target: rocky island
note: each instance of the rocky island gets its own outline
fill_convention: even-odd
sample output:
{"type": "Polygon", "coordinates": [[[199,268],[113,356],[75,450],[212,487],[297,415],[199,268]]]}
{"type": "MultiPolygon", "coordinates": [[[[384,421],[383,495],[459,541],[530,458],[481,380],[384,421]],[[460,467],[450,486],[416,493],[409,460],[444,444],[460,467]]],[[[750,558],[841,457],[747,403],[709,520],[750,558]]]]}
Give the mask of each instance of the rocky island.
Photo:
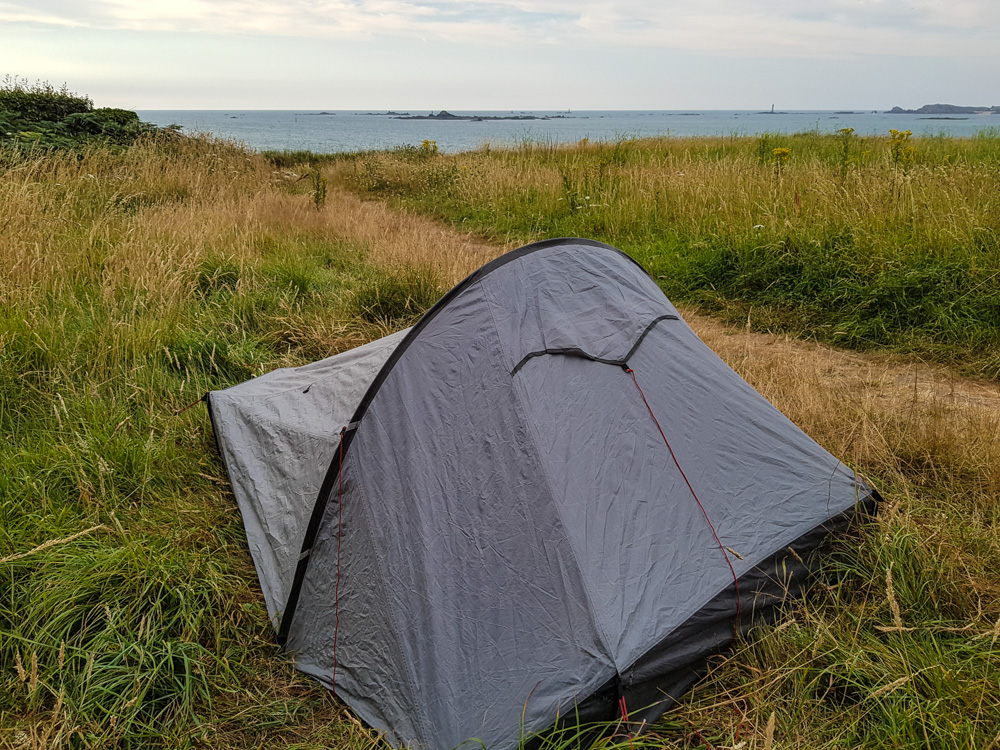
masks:
{"type": "Polygon", "coordinates": [[[513,120],[536,120],[569,119],[564,115],[543,116],[527,115],[491,116],[467,115],[456,115],[442,109],[439,113],[422,116],[418,115],[400,116],[393,119],[411,120],[467,121],[478,122],[490,121],[513,120]]]}
{"type": "Polygon", "coordinates": [[[964,106],[948,104],[928,104],[916,109],[906,109],[896,106],[887,112],[893,114],[943,115],[997,114],[1000,114],[1000,106],[964,106]]]}

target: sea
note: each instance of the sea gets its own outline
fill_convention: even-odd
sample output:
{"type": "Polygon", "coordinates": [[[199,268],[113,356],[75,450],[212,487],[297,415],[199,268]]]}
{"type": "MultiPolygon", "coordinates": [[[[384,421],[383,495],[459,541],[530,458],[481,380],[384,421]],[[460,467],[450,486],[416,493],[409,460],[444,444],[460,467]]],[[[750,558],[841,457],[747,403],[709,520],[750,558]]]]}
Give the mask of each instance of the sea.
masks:
{"type": "Polygon", "coordinates": [[[898,114],[869,110],[831,111],[788,110],[766,111],[715,110],[699,111],[666,110],[592,111],[448,111],[452,114],[477,118],[538,118],[534,119],[478,119],[468,120],[402,119],[406,116],[427,116],[441,111],[261,110],[139,110],[141,120],[162,126],[179,125],[185,133],[205,133],[258,150],[308,150],[320,153],[354,152],[420,144],[424,140],[435,141],[442,152],[461,152],[486,146],[501,147],[529,142],[572,143],[585,139],[609,142],[640,137],[754,136],[765,133],[790,134],[808,131],[830,133],[850,126],[857,136],[886,135],[890,129],[910,130],[915,135],[943,135],[965,137],[1000,129],[1000,115],[985,114],[946,116],[898,114]]]}

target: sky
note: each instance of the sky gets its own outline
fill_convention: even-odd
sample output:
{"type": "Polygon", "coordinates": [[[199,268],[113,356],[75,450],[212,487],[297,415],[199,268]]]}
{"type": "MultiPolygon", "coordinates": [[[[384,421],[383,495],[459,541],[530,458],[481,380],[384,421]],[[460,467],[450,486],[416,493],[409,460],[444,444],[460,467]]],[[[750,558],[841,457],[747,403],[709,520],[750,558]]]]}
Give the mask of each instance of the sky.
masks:
{"type": "Polygon", "coordinates": [[[511,0],[0,0],[0,73],[60,85],[93,98],[95,105],[140,109],[446,109],[450,110],[759,109],[775,104],[779,109],[915,108],[930,103],[1000,106],[1000,0],[511,0]]]}

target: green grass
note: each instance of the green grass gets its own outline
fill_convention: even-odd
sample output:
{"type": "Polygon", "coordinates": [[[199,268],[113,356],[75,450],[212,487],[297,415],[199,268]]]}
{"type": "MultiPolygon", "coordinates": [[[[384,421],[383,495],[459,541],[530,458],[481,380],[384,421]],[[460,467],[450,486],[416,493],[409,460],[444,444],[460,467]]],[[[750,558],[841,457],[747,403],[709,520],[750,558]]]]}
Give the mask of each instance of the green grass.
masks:
{"type": "MultiPolygon", "coordinates": [[[[433,264],[410,268],[382,263],[358,221],[335,221],[358,207],[334,189],[318,211],[303,180],[275,174],[273,163],[218,142],[175,139],[114,152],[98,149],[70,156],[0,153],[0,215],[10,219],[0,238],[0,600],[0,746],[87,748],[378,747],[376,735],[360,727],[323,688],[295,672],[274,641],[238,515],[201,405],[182,411],[202,395],[277,367],[311,362],[410,324],[446,290],[433,264]]],[[[888,501],[881,518],[830,556],[811,596],[777,625],[759,628],[646,737],[617,747],[764,747],[771,714],[775,748],[991,747],[1000,731],[1000,572],[1000,422],[994,412],[959,409],[941,400],[883,401],[815,364],[761,351],[725,354],[747,379],[827,448],[871,477],[888,501]]],[[[727,237],[752,255],[741,275],[786,256],[816,255],[794,273],[783,266],[780,284],[805,284],[806,268],[827,262],[840,274],[845,262],[805,244],[760,250],[750,231],[726,223],[731,197],[705,185],[689,188],[688,198],[720,209],[718,218],[664,191],[657,204],[672,217],[629,222],[623,200],[595,207],[594,185],[617,195],[629,183],[601,175],[601,162],[660,169],[725,169],[728,179],[774,180],[774,164],[760,164],[754,142],[690,143],[688,156],[628,143],[573,152],[530,146],[504,156],[481,152],[461,157],[376,155],[326,166],[360,180],[370,172],[413,205],[469,212],[469,224],[498,237],[580,233],[602,221],[608,239],[624,236],[667,286],[709,269],[714,239],[727,237]],[[489,205],[462,202],[476,168],[489,205]],[[539,159],[554,166],[548,187],[536,178],[539,159]],[[525,218],[517,212],[546,200],[556,207],[525,218]]],[[[941,258],[954,266],[954,288],[973,298],[986,289],[992,239],[974,249],[957,217],[950,231],[964,250],[941,258]]],[[[873,203],[842,242],[853,264],[860,247],[885,261],[899,215],[873,203]]],[[[992,140],[981,143],[930,142],[926,147],[969,164],[968,206],[979,206],[992,140]]],[[[591,747],[587,728],[569,727],[546,739],[545,750],[591,747]]],[[[751,303],[698,286],[687,293],[707,306],[751,303]]],[[[793,160],[772,187],[786,199],[796,166],[793,160]]],[[[753,301],[753,314],[781,318],[784,308],[753,301]]],[[[394,244],[417,240],[398,227],[384,232],[394,244]]],[[[827,225],[798,226],[790,208],[793,238],[827,225]]],[[[832,174],[837,144],[819,140],[827,155],[832,174]]],[[[977,225],[991,232],[992,213],[975,213],[977,225]]],[[[420,241],[439,243],[438,228],[420,241]]],[[[949,222],[927,219],[941,233],[949,222]]]]}
{"type": "Polygon", "coordinates": [[[440,287],[440,281],[430,269],[415,269],[404,272],[372,269],[362,281],[353,298],[352,312],[356,318],[372,323],[382,324],[388,329],[399,329],[412,324],[448,290],[440,287]]]}
{"type": "Polygon", "coordinates": [[[751,314],[760,326],[858,349],[888,349],[950,364],[965,373],[994,379],[1000,377],[1000,270],[1000,135],[994,129],[969,140],[941,137],[860,138],[850,133],[829,136],[812,133],[724,138],[625,140],[568,147],[527,142],[514,149],[493,149],[415,160],[397,152],[357,154],[335,167],[340,183],[358,192],[413,208],[491,238],[524,242],[547,237],[578,236],[600,239],[630,252],[655,274],[669,297],[739,321],[751,314]],[[774,154],[775,148],[790,148],[787,162],[774,154]]]}
{"type": "MultiPolygon", "coordinates": [[[[19,247],[9,239],[0,313],[0,571],[0,745],[17,747],[24,736],[45,747],[252,747],[296,741],[321,746],[371,742],[367,735],[337,717],[338,709],[322,688],[294,672],[274,642],[238,518],[202,407],[176,413],[208,390],[222,388],[282,365],[302,364],[384,333],[383,327],[354,318],[355,294],[398,294],[400,279],[366,262],[363,249],[300,228],[295,214],[265,220],[253,215],[256,200],[283,196],[268,180],[266,165],[256,163],[227,186],[232,168],[215,177],[203,163],[216,145],[195,143],[185,155],[147,147],[141,173],[129,173],[128,162],[98,150],[83,162],[54,156],[11,162],[1,200],[27,215],[19,247]],[[145,200],[127,212],[109,206],[108,195],[151,195],[173,180],[191,190],[185,207],[145,200]],[[52,253],[28,268],[30,249],[46,237],[52,253]],[[202,211],[221,207],[227,218],[214,233],[202,211]],[[179,255],[162,264],[164,249],[173,245],[179,255]],[[192,226],[198,252],[189,255],[192,226]]],[[[386,310],[393,324],[410,320],[429,303],[426,293],[407,308],[386,310]]],[[[227,168],[246,157],[223,149],[227,168]]]]}

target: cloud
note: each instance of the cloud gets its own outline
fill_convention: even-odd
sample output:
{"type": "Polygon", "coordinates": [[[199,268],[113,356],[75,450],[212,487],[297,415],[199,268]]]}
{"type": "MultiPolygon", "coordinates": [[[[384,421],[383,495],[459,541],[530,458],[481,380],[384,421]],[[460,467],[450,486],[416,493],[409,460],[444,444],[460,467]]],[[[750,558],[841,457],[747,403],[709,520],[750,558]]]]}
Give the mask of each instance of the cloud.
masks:
{"type": "Polygon", "coordinates": [[[1000,38],[1000,4],[993,0],[759,0],[632,0],[610,3],[605,0],[237,0],[92,0],[86,4],[71,0],[0,0],[0,23],[85,27],[114,30],[270,35],[288,37],[361,40],[378,37],[402,37],[514,48],[530,44],[648,47],[721,56],[834,58],[862,54],[944,56],[992,55],[1000,38]]]}

